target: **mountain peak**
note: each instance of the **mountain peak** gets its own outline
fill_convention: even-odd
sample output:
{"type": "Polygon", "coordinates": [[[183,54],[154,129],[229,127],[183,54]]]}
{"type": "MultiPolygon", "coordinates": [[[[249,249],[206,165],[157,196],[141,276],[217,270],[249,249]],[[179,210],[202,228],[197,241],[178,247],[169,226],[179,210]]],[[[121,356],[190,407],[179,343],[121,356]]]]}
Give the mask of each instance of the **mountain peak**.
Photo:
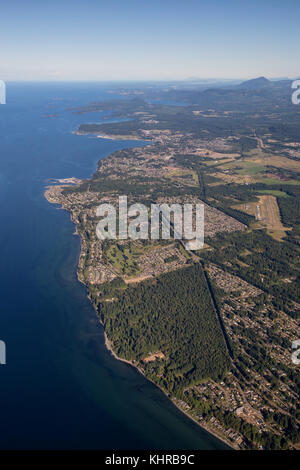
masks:
{"type": "Polygon", "coordinates": [[[262,88],[269,87],[271,84],[270,80],[262,76],[257,78],[248,80],[243,82],[239,85],[239,87],[246,88],[252,88],[250,89],[258,88],[262,88]]]}

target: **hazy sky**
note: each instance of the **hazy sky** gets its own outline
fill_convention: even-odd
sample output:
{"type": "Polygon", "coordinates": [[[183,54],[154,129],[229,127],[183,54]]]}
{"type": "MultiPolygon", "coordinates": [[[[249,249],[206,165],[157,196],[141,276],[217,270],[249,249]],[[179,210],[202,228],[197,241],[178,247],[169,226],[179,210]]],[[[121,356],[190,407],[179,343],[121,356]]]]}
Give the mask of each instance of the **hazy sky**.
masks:
{"type": "Polygon", "coordinates": [[[300,1],[294,0],[83,0],[0,0],[0,80],[112,80],[131,79],[178,79],[194,77],[243,78],[264,75],[268,77],[288,76],[293,77],[300,75],[300,1]]]}

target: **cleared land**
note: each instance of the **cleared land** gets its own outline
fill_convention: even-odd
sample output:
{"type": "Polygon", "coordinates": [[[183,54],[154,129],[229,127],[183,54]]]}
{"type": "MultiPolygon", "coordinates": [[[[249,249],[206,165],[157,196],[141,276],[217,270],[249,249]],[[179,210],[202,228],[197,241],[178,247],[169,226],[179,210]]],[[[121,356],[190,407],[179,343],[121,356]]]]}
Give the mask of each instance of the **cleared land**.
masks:
{"type": "Polygon", "coordinates": [[[269,234],[275,239],[280,241],[285,235],[289,228],[285,227],[282,223],[280,218],[280,214],[278,206],[276,197],[273,195],[262,195],[258,196],[259,202],[250,202],[236,206],[236,208],[250,215],[254,215],[256,220],[262,227],[266,227],[269,234]]]}

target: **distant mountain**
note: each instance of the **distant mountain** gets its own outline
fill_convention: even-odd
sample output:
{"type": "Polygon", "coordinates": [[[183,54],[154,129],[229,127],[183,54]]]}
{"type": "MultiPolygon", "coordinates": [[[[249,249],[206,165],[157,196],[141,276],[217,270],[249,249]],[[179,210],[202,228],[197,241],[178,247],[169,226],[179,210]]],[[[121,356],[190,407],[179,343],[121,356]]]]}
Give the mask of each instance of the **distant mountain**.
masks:
{"type": "Polygon", "coordinates": [[[238,87],[240,88],[255,89],[259,89],[269,87],[272,85],[271,81],[262,76],[257,78],[248,80],[241,83],[238,87]]]}
{"type": "Polygon", "coordinates": [[[275,104],[288,109],[292,106],[291,97],[291,80],[287,80],[271,81],[263,76],[236,84],[229,83],[223,84],[214,84],[214,86],[205,87],[205,85],[189,86],[178,88],[170,88],[162,91],[158,91],[154,94],[151,89],[152,96],[148,91],[145,97],[177,102],[184,102],[189,105],[198,106],[203,110],[213,110],[220,112],[231,110],[232,111],[253,113],[257,112],[262,113],[272,112],[274,108],[275,104]]]}

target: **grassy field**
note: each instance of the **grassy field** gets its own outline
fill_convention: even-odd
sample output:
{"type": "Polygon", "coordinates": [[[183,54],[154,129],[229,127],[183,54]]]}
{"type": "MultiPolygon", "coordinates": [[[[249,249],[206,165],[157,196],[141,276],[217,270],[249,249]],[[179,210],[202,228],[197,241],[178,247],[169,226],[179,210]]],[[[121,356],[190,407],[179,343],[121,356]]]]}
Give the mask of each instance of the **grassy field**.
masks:
{"type": "Polygon", "coordinates": [[[190,169],[189,170],[179,169],[170,169],[168,172],[167,177],[175,180],[179,178],[190,178],[196,184],[198,184],[198,176],[196,172],[190,169]]]}
{"type": "Polygon", "coordinates": [[[124,275],[129,276],[138,275],[140,271],[137,262],[138,257],[143,253],[142,251],[136,244],[132,243],[126,246],[119,245],[117,244],[112,245],[107,249],[106,254],[108,261],[117,269],[124,275]]]}
{"type": "Polygon", "coordinates": [[[262,158],[256,159],[257,162],[261,162],[265,165],[272,166],[278,168],[295,171],[296,172],[300,172],[300,162],[295,160],[290,159],[286,157],[277,155],[267,155],[262,158]]]}
{"type": "Polygon", "coordinates": [[[287,180],[283,180],[279,178],[270,178],[267,177],[263,178],[259,178],[255,181],[269,185],[276,185],[280,184],[289,185],[300,185],[300,180],[291,179],[287,180]]]}
{"type": "Polygon", "coordinates": [[[242,160],[234,160],[228,161],[216,167],[216,176],[229,184],[231,182],[240,184],[261,182],[267,184],[300,184],[300,182],[296,179],[283,179],[276,175],[269,177],[270,173],[270,168],[277,169],[279,172],[283,170],[300,173],[300,162],[278,155],[269,155],[263,153],[258,149],[252,151],[249,155],[242,160]]]}
{"type": "Polygon", "coordinates": [[[269,189],[271,190],[257,190],[258,193],[263,194],[272,195],[276,197],[288,197],[288,195],[284,192],[279,190],[275,190],[269,189]]]}
{"type": "Polygon", "coordinates": [[[139,258],[152,250],[162,247],[158,242],[153,242],[144,245],[139,241],[134,241],[123,245],[116,243],[111,245],[106,249],[105,254],[108,262],[112,264],[114,268],[115,268],[119,271],[121,276],[125,278],[125,281],[128,280],[137,278],[141,275],[142,271],[138,264],[139,258]]]}
{"type": "Polygon", "coordinates": [[[288,228],[284,227],[282,223],[280,218],[280,214],[277,202],[275,195],[265,195],[258,196],[259,200],[258,202],[251,202],[243,204],[240,204],[234,207],[242,211],[251,215],[255,216],[256,221],[253,225],[253,227],[258,228],[262,227],[267,229],[267,232],[276,240],[280,241],[285,235],[288,228]]]}
{"type": "Polygon", "coordinates": [[[222,158],[219,160],[208,160],[203,162],[203,163],[208,166],[219,165],[217,166],[225,165],[225,164],[234,162],[235,160],[231,158],[222,158]]]}

